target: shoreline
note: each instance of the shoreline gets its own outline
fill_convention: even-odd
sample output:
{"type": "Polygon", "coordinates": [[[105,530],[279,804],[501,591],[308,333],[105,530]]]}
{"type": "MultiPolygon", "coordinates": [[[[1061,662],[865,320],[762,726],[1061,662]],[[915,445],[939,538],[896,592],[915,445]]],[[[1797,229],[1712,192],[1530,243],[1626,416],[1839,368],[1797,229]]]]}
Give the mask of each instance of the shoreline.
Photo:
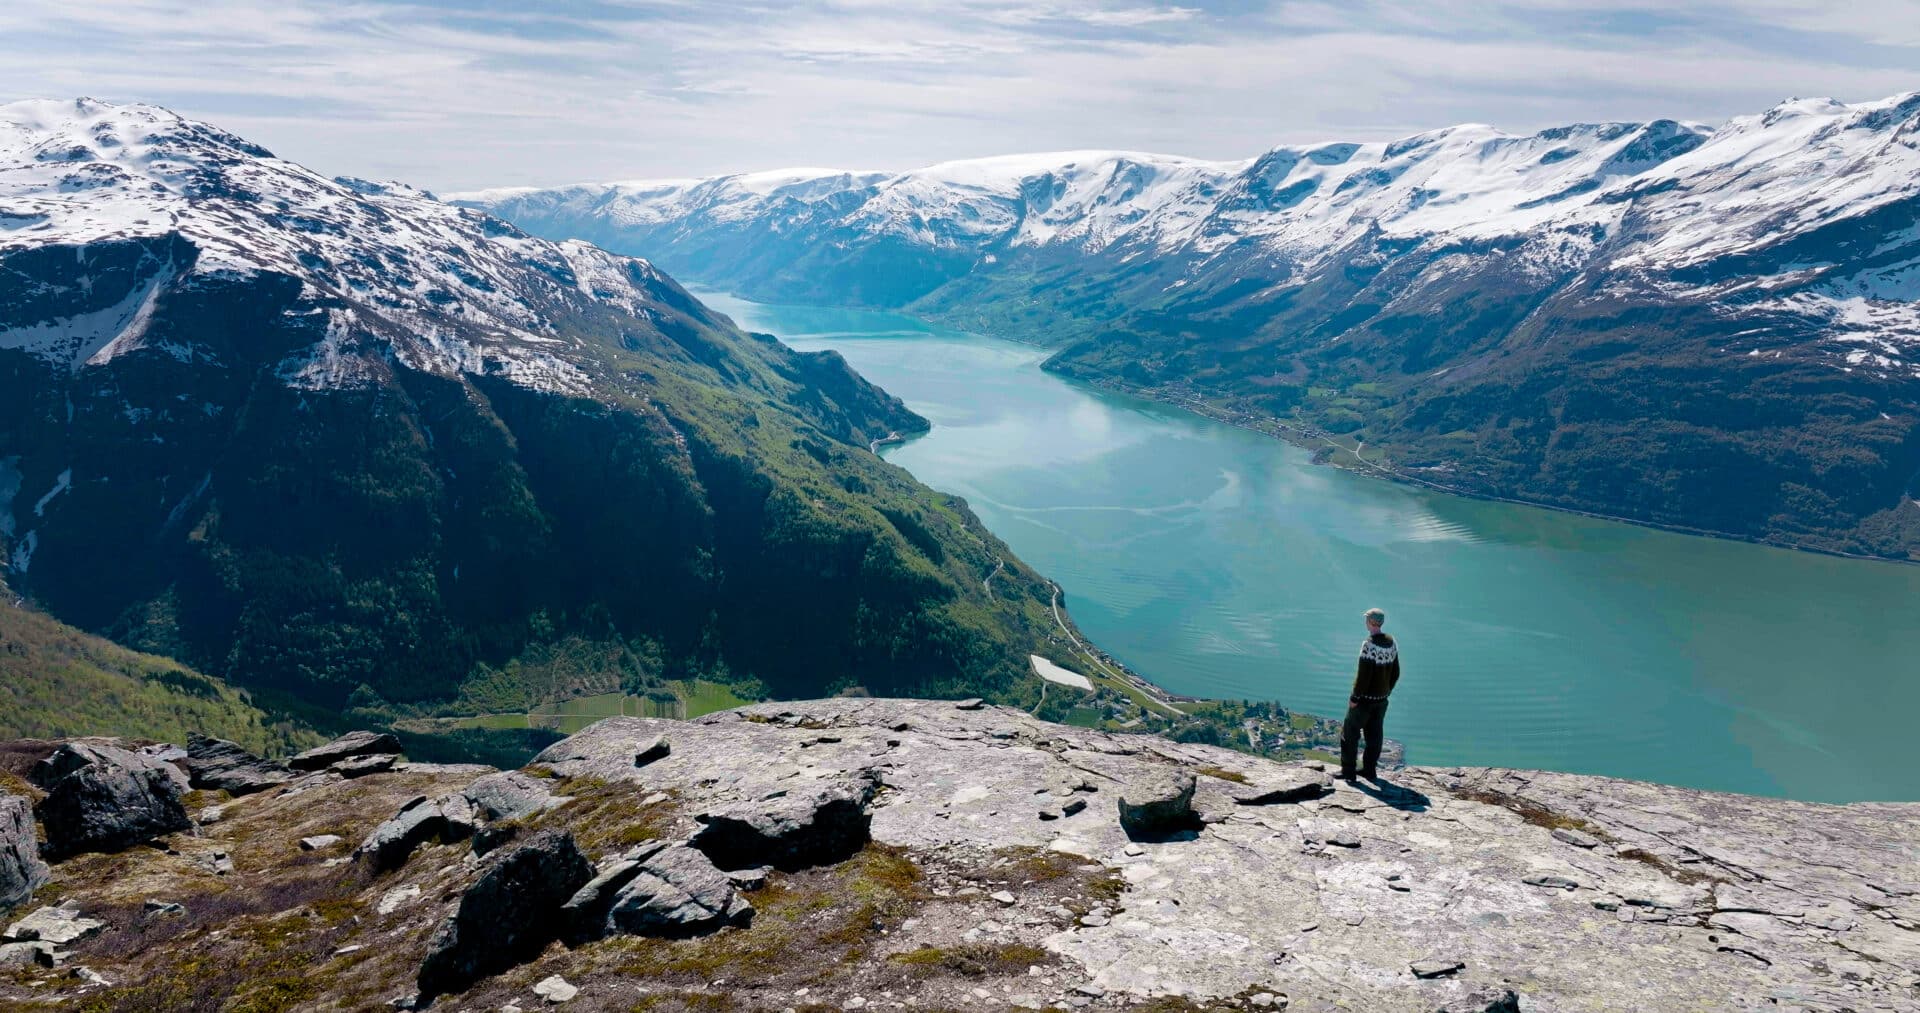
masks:
{"type": "Polygon", "coordinates": [[[1097,379],[1045,370],[1056,377],[1108,393],[1119,394],[1182,410],[1218,423],[1279,440],[1308,451],[1333,450],[1327,459],[1313,463],[1466,499],[1529,507],[1694,537],[1700,537],[1850,560],[1920,567],[1920,559],[1872,555],[1788,542],[1777,542],[1754,536],[1634,518],[1454,487],[1360,459],[1356,452],[1335,444],[1330,436],[1271,416],[1248,421],[1196,400],[1183,400],[1171,394],[1148,389],[1130,387],[1113,380],[1097,379]],[[1351,462],[1340,459],[1343,451],[1351,462]]]}
{"type": "MultiPolygon", "coordinates": [[[[1354,452],[1338,446],[1324,433],[1303,431],[1298,425],[1274,416],[1243,419],[1194,399],[1185,401],[1168,392],[1129,386],[1113,378],[1093,378],[1050,370],[1046,363],[1059,349],[1025,337],[981,332],[942,318],[926,316],[904,307],[893,308],[800,303],[784,305],[895,314],[964,334],[1007,341],[1049,353],[1038,368],[1057,378],[1104,392],[1124,395],[1186,411],[1209,420],[1280,440],[1309,451],[1331,448],[1335,452],[1325,461],[1315,461],[1355,473],[1467,499],[1536,508],[1671,533],[1857,561],[1920,566],[1920,559],[1864,554],[1792,542],[1772,541],[1756,536],[1636,518],[1460,488],[1365,461],[1354,452]],[[1352,462],[1341,460],[1341,450],[1352,462]]],[[[697,283],[700,288],[746,302],[772,306],[784,304],[763,302],[703,281],[697,283]]]]}

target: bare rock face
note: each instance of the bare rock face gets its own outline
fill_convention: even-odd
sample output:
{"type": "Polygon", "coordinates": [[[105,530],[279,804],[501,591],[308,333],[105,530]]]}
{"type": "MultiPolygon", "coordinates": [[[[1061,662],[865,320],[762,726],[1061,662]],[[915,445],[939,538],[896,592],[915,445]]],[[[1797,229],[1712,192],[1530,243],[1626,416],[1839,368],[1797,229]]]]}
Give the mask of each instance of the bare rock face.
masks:
{"type": "Polygon", "coordinates": [[[790,870],[839,861],[854,854],[870,840],[871,816],[866,810],[880,782],[876,772],[864,769],[852,775],[784,789],[765,798],[740,802],[695,816],[703,825],[689,842],[722,870],[767,866],[790,870]]]}
{"type": "Polygon", "coordinates": [[[23,797],[0,793],[0,912],[28,901],[34,892],[47,882],[50,872],[40,857],[30,804],[23,797]]]}
{"type": "Polygon", "coordinates": [[[363,730],[351,732],[333,741],[298,754],[288,761],[288,766],[295,770],[311,771],[325,769],[341,761],[357,757],[385,754],[390,755],[401,753],[401,747],[397,737],[389,733],[377,733],[363,730]]]}
{"type": "Polygon", "coordinates": [[[593,876],[593,868],[568,832],[543,831],[530,837],[525,843],[490,860],[492,866],[463,894],[456,910],[436,931],[417,979],[423,1000],[466,988],[479,979],[533,959],[549,943],[561,936],[565,923],[562,908],[593,876]]]}
{"type": "Polygon", "coordinates": [[[43,854],[54,861],[85,852],[115,852],[162,835],[189,829],[192,825],[182,802],[186,776],[170,763],[111,746],[68,743],[34,768],[34,780],[49,794],[34,808],[47,834],[43,854]]]}
{"type": "MultiPolygon", "coordinates": [[[[1127,884],[1113,908],[1053,930],[1043,946],[1066,970],[1061,990],[1122,1006],[1180,993],[1199,1006],[1251,993],[1291,997],[1291,1008],[1505,1012],[1521,1009],[1743,1009],[1768,1001],[1811,1009],[1916,1008],[1920,962],[1920,805],[1813,805],[1566,774],[1412,768],[1379,783],[1332,782],[1314,765],[1276,763],[1215,747],[1057,726],[999,707],[962,711],[950,702],[838,699],[757,705],[688,722],[611,718],[549,748],[540,759],[563,776],[595,776],[674,793],[685,807],[753,827],[782,823],[764,810],[873,770],[885,788],[866,804],[873,841],[927,856],[953,849],[1033,849],[1070,854],[1107,868],[1127,884]],[[1133,841],[1114,802],[1067,810],[1059,799],[1125,799],[1129,807],[1183,822],[1181,800],[1194,780],[1183,833],[1133,841]],[[639,769],[632,762],[641,745],[670,732],[673,752],[639,769]]],[[[745,853],[717,865],[751,864],[745,853]]]]}
{"type": "Polygon", "coordinates": [[[283,784],[294,776],[285,765],[255,756],[235,743],[194,733],[189,736],[184,759],[192,788],[213,790],[224,790],[235,796],[250,794],[283,784]]]}

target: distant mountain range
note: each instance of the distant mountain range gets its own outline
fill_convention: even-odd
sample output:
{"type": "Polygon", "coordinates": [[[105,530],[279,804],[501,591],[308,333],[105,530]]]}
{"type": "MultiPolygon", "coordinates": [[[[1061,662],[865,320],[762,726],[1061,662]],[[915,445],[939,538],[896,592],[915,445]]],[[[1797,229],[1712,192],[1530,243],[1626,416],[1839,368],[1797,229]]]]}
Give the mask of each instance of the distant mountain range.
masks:
{"type": "Polygon", "coordinates": [[[1027,655],[1055,633],[1050,585],[1016,560],[957,500],[932,492],[869,452],[869,441],[926,424],[831,353],[804,354],[735,328],[649,264],[575,242],[553,243],[402,186],[324,177],[226,132],[155,107],[79,101],[0,105],[0,551],[7,584],[63,620],[190,663],[209,675],[332,708],[434,707],[457,699],[476,680],[529,704],[575,675],[525,657],[600,657],[629,688],[693,674],[779,694],[816,695],[859,684],[881,692],[1018,694],[1027,683],[1027,655]]]}
{"type": "Polygon", "coordinates": [[[890,307],[1057,348],[1048,369],[1243,420],[1281,419],[1297,437],[1361,450],[1369,466],[1451,488],[1780,543],[1893,557],[1920,556],[1920,92],[1860,105],[1801,99],[1715,127],[1679,122],[1576,124],[1520,136],[1470,124],[1382,143],[1282,147],[1243,162],[1216,162],[1121,152],[1077,152],[950,163],[901,174],[807,169],[708,178],[477,192],[449,198],[491,211],[540,236],[582,238],[758,300],[890,307]]]}

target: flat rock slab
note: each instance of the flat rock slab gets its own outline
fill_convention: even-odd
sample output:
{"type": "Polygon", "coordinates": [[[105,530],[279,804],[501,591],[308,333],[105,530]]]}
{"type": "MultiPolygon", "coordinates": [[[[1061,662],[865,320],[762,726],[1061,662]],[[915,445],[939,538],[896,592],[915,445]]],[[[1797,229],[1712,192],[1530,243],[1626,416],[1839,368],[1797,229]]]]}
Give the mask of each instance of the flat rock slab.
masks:
{"type": "Polygon", "coordinates": [[[325,769],[340,761],[354,757],[376,754],[397,754],[402,751],[398,738],[390,733],[379,733],[364,730],[351,732],[333,741],[298,754],[290,759],[287,765],[293,769],[309,771],[325,769]]]}
{"type": "Polygon", "coordinates": [[[42,907],[7,928],[3,938],[15,942],[40,941],[56,945],[65,945],[94,935],[106,927],[104,922],[83,916],[77,907],[42,907]]]}
{"type": "Polygon", "coordinates": [[[237,796],[255,793],[283,784],[295,775],[284,765],[253,755],[235,743],[194,733],[189,736],[184,759],[192,787],[209,790],[223,790],[237,796]]]}
{"type": "Polygon", "coordinates": [[[345,758],[330,764],[327,769],[344,777],[350,779],[391,771],[400,758],[395,753],[373,753],[345,758]]]}
{"type": "Polygon", "coordinates": [[[493,821],[521,819],[564,803],[567,799],[554,796],[550,779],[535,777],[520,771],[505,771],[484,775],[468,785],[462,793],[484,820],[493,821]]]}

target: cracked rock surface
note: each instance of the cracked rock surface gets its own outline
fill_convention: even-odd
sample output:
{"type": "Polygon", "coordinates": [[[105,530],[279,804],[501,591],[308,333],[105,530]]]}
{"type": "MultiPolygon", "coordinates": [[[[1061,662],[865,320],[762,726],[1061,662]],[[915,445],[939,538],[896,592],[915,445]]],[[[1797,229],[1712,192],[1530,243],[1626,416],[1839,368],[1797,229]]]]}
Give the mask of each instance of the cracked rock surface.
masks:
{"type": "Polygon", "coordinates": [[[873,770],[882,784],[871,810],[874,841],[907,848],[1037,846],[1084,857],[1120,873],[1128,887],[1113,914],[1055,931],[1044,947],[1078,967],[1107,998],[1179,994],[1201,1002],[1263,992],[1290,996],[1290,1009],[1436,1010],[1511,992],[1536,1009],[1920,1009],[1920,804],[1804,804],[1568,774],[1408,768],[1388,783],[1334,782],[1310,766],[1281,764],[1223,749],[1051,725],[1003,708],[961,709],[946,701],[838,700],[757,705],[687,723],[615,717],[551,747],[540,759],[557,772],[627,780],[676,793],[689,806],[734,806],[873,770]],[[1132,842],[1118,819],[1119,797],[1159,797],[1192,776],[1201,824],[1161,840],[1132,842]],[[641,769],[632,765],[636,746],[672,730],[674,751],[641,769]],[[1068,816],[1035,800],[1053,791],[1096,800],[1068,816]]]}
{"type": "Polygon", "coordinates": [[[1335,782],[1315,763],[1282,764],[1218,748],[1045,724],[1017,711],[936,701],[838,699],[757,705],[688,722],[614,717],[555,745],[521,773],[415,763],[350,780],[325,769],[246,797],[189,799],[197,825],[123,852],[78,855],[52,867],[45,914],[100,923],[58,947],[41,939],[0,943],[0,1006],[76,1004],[102,1009],[269,1008],[384,1008],[398,999],[450,1010],[543,1009],[537,982],[564,980],[570,1011],[886,1009],[1499,1011],[1628,1010],[1920,1010],[1920,804],[1820,806],[1581,776],[1496,770],[1407,769],[1382,782],[1335,782]],[[1120,800],[1169,802],[1174,825],[1130,835],[1120,800]],[[723,825],[740,851],[696,845],[723,825]],[[87,967],[111,984],[66,973],[87,967]]]}

